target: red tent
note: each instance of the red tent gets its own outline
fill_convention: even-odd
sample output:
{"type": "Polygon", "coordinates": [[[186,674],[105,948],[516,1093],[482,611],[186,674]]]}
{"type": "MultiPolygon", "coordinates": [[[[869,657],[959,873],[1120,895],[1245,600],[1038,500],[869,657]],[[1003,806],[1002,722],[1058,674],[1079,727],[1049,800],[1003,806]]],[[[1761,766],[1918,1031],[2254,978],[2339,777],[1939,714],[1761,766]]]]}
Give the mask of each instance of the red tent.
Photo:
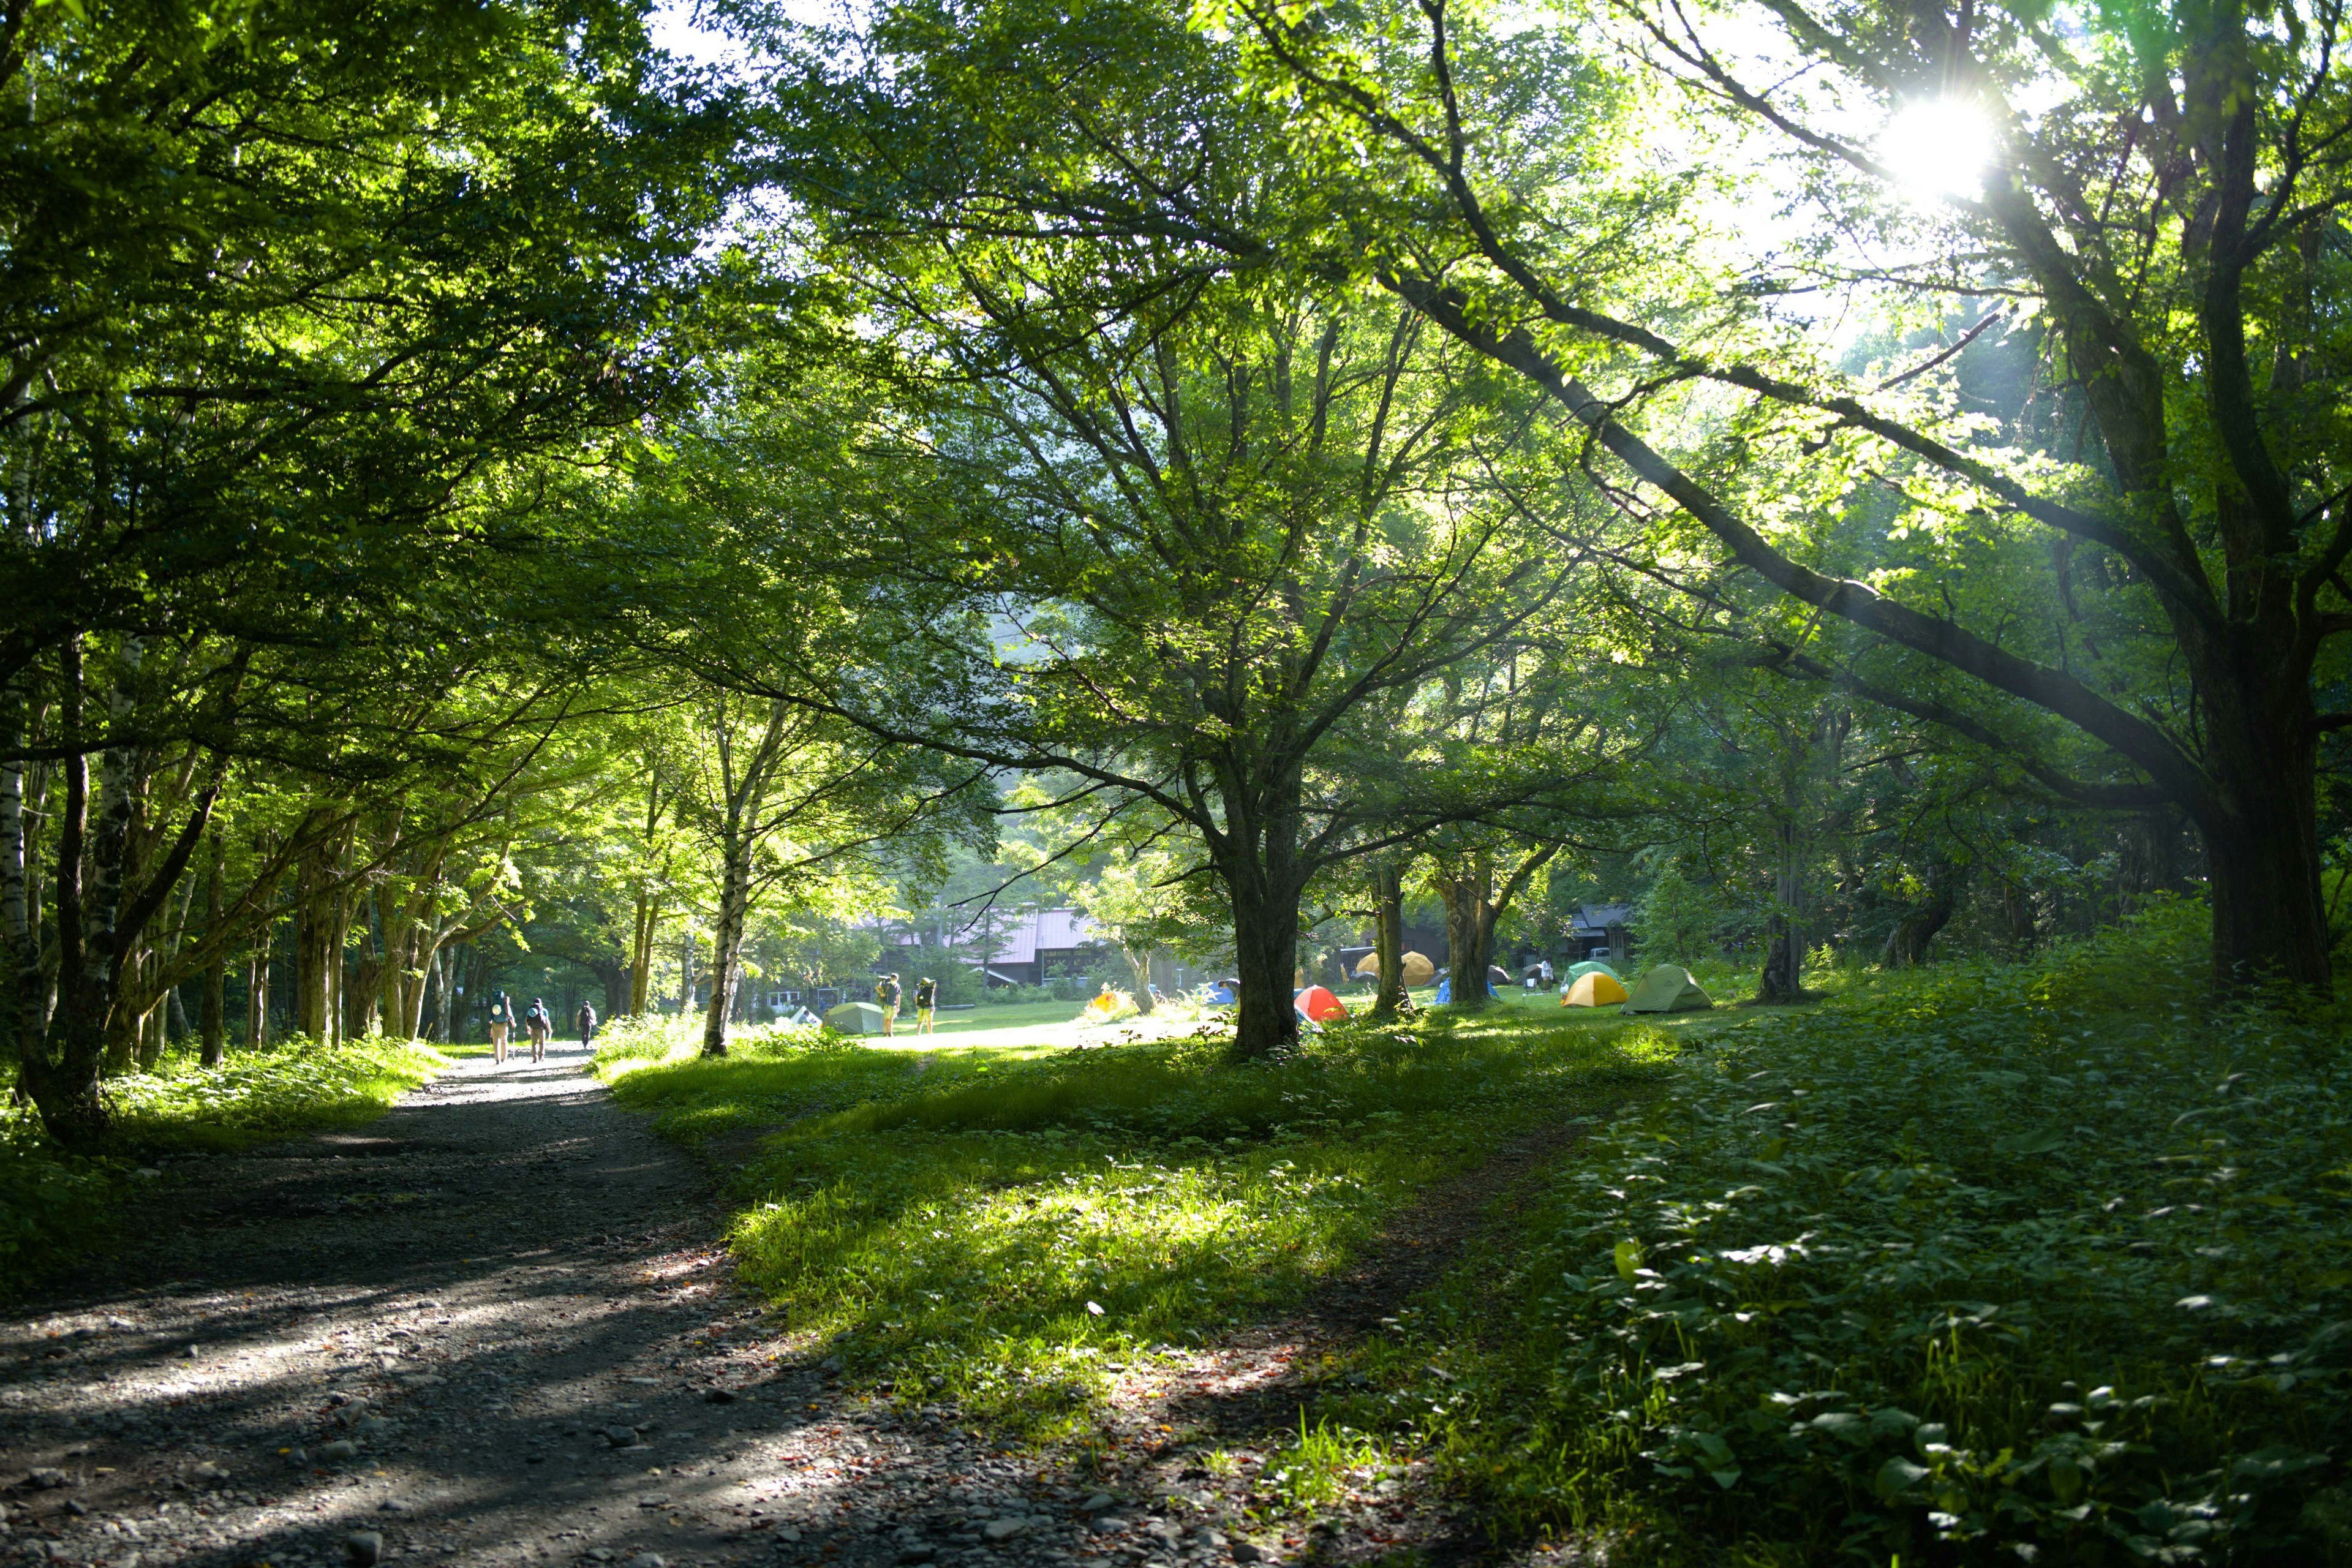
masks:
{"type": "Polygon", "coordinates": [[[1348,1010],[1334,994],[1321,985],[1315,985],[1297,993],[1295,998],[1295,1005],[1299,1012],[1312,1021],[1319,1023],[1347,1017],[1348,1010]]]}

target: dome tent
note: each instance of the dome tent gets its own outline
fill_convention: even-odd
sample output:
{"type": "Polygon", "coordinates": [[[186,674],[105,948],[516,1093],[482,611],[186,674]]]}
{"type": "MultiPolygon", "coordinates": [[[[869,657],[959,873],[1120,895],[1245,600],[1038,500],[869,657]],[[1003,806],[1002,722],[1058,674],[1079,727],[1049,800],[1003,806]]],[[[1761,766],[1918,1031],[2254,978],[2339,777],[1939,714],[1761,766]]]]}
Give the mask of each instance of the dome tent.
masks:
{"type": "MultiPolygon", "coordinates": [[[[1427,984],[1434,976],[1434,966],[1429,959],[1416,952],[1408,951],[1401,955],[1403,983],[1409,988],[1417,988],[1427,984]]],[[[1378,973],[1378,956],[1376,952],[1364,955],[1356,965],[1354,973],[1360,976],[1376,977],[1378,973]]]]}
{"type": "Polygon", "coordinates": [[[1607,963],[1596,960],[1588,960],[1570,965],[1567,971],[1567,982],[1570,985],[1588,973],[1600,973],[1622,985],[1622,976],[1607,963]]]}
{"type": "Polygon", "coordinates": [[[1603,970],[1595,970],[1576,979],[1560,999],[1562,1006],[1591,1007],[1627,1003],[1630,994],[1616,978],[1603,970]]]}
{"type": "Polygon", "coordinates": [[[1336,995],[1326,987],[1316,985],[1307,987],[1298,993],[1294,999],[1295,1007],[1301,1015],[1311,1021],[1319,1023],[1346,1018],[1349,1011],[1336,995]]]}
{"type": "Polygon", "coordinates": [[[1665,1013],[1712,1008],[1712,1000],[1685,969],[1671,964],[1661,964],[1649,971],[1633,989],[1623,1008],[1626,1013],[1665,1013]]]}
{"type": "Polygon", "coordinates": [[[824,1020],[826,1027],[845,1035],[877,1035],[883,1032],[883,1010],[876,1004],[862,1002],[844,1002],[828,1010],[824,1020]]]}

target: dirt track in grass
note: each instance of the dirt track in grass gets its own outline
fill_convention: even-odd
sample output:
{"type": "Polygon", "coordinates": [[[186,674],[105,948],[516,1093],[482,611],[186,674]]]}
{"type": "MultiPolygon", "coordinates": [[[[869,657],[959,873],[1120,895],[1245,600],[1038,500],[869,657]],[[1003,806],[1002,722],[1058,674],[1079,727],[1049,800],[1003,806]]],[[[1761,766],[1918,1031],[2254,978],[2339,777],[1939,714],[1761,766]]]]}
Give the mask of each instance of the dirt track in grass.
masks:
{"type": "Polygon", "coordinates": [[[1444,1556],[1476,1548],[1484,1534],[1406,1476],[1335,1510],[1325,1530],[1284,1530],[1250,1489],[1255,1466],[1212,1477],[1201,1460],[1211,1447],[1261,1460],[1295,1422],[1324,1353],[1368,1331],[1440,1273],[1489,1204],[1559,1152],[1567,1130],[1519,1142],[1478,1171],[1430,1189],[1365,1257],[1286,1319],[1122,1376],[1097,1441],[1048,1457],[996,1452],[938,1406],[906,1412],[843,1391],[733,1291],[701,1170],[612,1104],[572,1049],[541,1066],[471,1060],[365,1129],[174,1163],[136,1212],[120,1253],[13,1306],[0,1327],[0,1556],[142,1568],[338,1568],[373,1544],[383,1562],[488,1563],[847,1564],[968,1563],[969,1568],[1194,1568],[1264,1555],[1349,1563],[1413,1547],[1444,1556]]]}

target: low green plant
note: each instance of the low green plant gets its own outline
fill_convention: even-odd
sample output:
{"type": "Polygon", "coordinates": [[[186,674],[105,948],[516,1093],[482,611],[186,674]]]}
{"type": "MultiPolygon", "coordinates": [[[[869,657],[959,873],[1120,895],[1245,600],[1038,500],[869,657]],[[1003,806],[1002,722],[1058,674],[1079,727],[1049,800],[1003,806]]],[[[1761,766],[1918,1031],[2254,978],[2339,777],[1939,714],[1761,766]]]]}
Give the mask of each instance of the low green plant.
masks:
{"type": "Polygon", "coordinates": [[[1386,1455],[1379,1438],[1349,1426],[1334,1424],[1327,1417],[1309,1426],[1305,1410],[1300,1411],[1297,1440],[1278,1452],[1265,1468],[1266,1484],[1297,1510],[1307,1510],[1329,1505],[1344,1493],[1352,1480],[1364,1479],[1381,1466],[1386,1455]]]}
{"type": "Polygon", "coordinates": [[[1649,1560],[1714,1561],[1726,1542],[1769,1542],[1771,1562],[2328,1562],[2352,1542],[2343,1475],[2352,1361],[2352,1276],[2342,1219],[2352,1193],[2352,1077],[2341,1022],[2278,1005],[2210,1008],[2200,996],[2201,928],[2194,907],[2168,907],[2103,940],[2029,966],[1966,965],[1880,983],[1814,1009],[1759,1012],[1684,1058],[1659,1095],[1591,1135],[1544,1200],[1517,1209],[1396,1338],[1365,1354],[1379,1394],[1334,1405],[1332,1417],[1417,1438],[1440,1454],[1499,1531],[1609,1526],[1649,1560]]]}

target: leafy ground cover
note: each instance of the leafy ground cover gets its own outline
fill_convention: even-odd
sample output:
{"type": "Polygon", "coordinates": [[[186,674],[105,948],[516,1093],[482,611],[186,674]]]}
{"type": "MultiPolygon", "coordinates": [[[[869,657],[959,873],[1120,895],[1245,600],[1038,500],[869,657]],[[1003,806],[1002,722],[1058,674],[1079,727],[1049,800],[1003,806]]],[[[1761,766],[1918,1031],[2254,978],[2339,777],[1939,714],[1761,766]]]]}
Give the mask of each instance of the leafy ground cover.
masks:
{"type": "Polygon", "coordinates": [[[260,1052],[234,1052],[218,1068],[205,1068],[192,1051],[169,1051],[152,1071],[113,1077],[105,1086],[117,1115],[119,1153],[100,1158],[67,1156],[47,1141],[30,1107],[0,1107],[0,1290],[21,1285],[103,1238],[114,1210],[142,1180],[155,1176],[140,1160],[172,1153],[232,1151],[277,1138],[367,1121],[383,1113],[402,1093],[434,1078],[448,1065],[446,1058],[422,1044],[370,1038],[328,1048],[297,1040],[260,1052]]]}
{"type": "Polygon", "coordinates": [[[1034,1439],[1064,1433],[1103,1393],[1106,1371],[1279,1309],[1367,1241],[1421,1184],[1475,1163],[1530,1126],[1609,1113],[1648,1090],[1673,1053],[1673,1031],[1608,1017],[1533,1021],[1499,1011],[1470,1023],[1437,1014],[1410,1027],[1332,1031],[1285,1065],[1233,1067],[1212,1038],[1092,1049],[877,1049],[808,1034],[746,1042],[728,1060],[604,1058],[620,1102],[656,1114],[658,1128],[734,1163],[734,1248],[745,1280],[844,1359],[850,1374],[913,1400],[951,1397],[971,1415],[1034,1439]]]}
{"type": "Polygon", "coordinates": [[[2346,1251],[2345,1201],[2352,1195],[2352,1081],[2341,1019],[2202,1005],[2198,911],[2178,908],[2040,964],[1961,966],[1860,988],[1821,1008],[1751,1014],[1685,1052],[1645,1103],[1587,1138],[1540,1201],[1509,1211],[1443,1288],[1354,1368],[1373,1385],[1321,1411],[1331,1428],[1436,1452],[1499,1531],[1605,1529],[1636,1560],[1669,1562],[2345,1562],[2352,1533],[2345,1393],[2352,1349],[2352,1256],[2346,1251]]]}

